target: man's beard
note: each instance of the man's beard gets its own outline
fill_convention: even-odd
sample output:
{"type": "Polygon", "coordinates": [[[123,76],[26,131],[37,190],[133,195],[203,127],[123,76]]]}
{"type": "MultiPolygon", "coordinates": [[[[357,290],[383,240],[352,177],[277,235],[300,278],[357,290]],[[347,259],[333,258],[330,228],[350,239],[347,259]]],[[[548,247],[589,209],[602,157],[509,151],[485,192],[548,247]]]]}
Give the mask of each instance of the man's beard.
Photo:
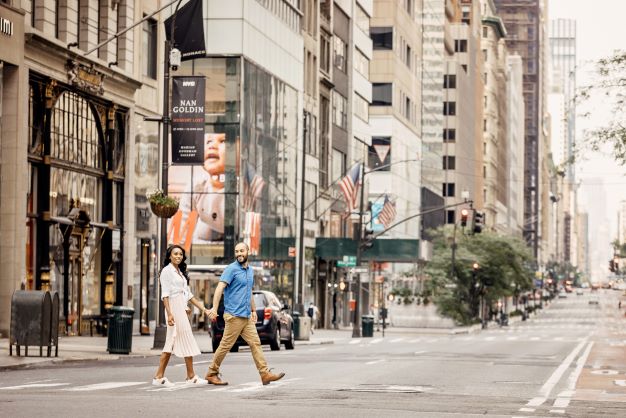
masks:
{"type": "Polygon", "coordinates": [[[247,262],[248,261],[248,257],[247,256],[239,256],[238,258],[237,256],[237,261],[241,264],[243,264],[247,262]],[[241,257],[244,259],[241,261],[239,259],[241,257]]]}

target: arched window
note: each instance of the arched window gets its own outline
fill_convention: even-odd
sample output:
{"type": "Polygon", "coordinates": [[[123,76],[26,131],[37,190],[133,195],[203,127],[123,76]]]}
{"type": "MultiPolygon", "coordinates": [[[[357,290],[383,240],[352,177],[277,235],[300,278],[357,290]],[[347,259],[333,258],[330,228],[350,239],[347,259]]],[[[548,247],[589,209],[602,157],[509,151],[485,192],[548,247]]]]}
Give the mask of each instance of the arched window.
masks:
{"type": "Polygon", "coordinates": [[[51,158],[67,162],[80,168],[94,169],[104,172],[101,122],[97,119],[95,110],[84,98],[71,91],[65,91],[57,99],[52,110],[51,131],[51,158]]]}

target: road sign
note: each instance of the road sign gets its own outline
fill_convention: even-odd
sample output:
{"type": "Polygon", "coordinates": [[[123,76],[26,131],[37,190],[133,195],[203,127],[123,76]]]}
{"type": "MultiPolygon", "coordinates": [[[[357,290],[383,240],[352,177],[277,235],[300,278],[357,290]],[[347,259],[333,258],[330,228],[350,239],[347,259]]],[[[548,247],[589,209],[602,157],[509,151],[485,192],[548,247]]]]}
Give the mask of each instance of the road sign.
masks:
{"type": "Polygon", "coordinates": [[[355,267],[356,265],[356,256],[343,256],[343,260],[338,260],[337,263],[337,267],[355,267]]]}
{"type": "Polygon", "coordinates": [[[355,274],[361,274],[368,273],[368,271],[369,271],[367,267],[355,267],[351,269],[351,272],[355,274]]]}

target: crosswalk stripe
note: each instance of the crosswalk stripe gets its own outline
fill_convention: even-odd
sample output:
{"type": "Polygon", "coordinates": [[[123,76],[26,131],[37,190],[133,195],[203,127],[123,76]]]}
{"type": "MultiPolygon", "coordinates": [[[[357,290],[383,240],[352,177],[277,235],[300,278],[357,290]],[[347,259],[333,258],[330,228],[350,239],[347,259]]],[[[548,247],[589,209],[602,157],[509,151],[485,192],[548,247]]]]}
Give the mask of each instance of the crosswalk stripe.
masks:
{"type": "Polygon", "coordinates": [[[5,390],[18,390],[32,388],[41,388],[56,387],[69,385],[71,383],[31,383],[33,384],[15,385],[17,386],[1,387],[0,389],[5,390]]]}
{"type": "Polygon", "coordinates": [[[354,339],[350,341],[349,344],[357,344],[361,342],[361,340],[359,339],[354,339]]]}
{"type": "Polygon", "coordinates": [[[61,389],[67,391],[87,391],[104,390],[118,388],[133,386],[141,385],[147,382],[104,382],[100,383],[88,385],[61,389]]]}
{"type": "Polygon", "coordinates": [[[404,338],[397,338],[390,341],[392,343],[396,343],[404,340],[404,338]]]}

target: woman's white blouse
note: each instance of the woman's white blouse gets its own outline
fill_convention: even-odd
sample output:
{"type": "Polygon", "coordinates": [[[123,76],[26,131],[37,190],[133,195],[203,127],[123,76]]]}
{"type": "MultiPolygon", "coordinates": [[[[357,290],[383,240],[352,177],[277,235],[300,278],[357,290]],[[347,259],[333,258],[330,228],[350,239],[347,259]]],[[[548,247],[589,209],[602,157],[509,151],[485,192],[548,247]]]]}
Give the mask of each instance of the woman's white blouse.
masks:
{"type": "Polygon", "coordinates": [[[166,297],[172,297],[184,294],[186,302],[187,301],[194,297],[183,274],[180,273],[171,263],[162,269],[160,275],[161,295],[162,299],[166,297]]]}

